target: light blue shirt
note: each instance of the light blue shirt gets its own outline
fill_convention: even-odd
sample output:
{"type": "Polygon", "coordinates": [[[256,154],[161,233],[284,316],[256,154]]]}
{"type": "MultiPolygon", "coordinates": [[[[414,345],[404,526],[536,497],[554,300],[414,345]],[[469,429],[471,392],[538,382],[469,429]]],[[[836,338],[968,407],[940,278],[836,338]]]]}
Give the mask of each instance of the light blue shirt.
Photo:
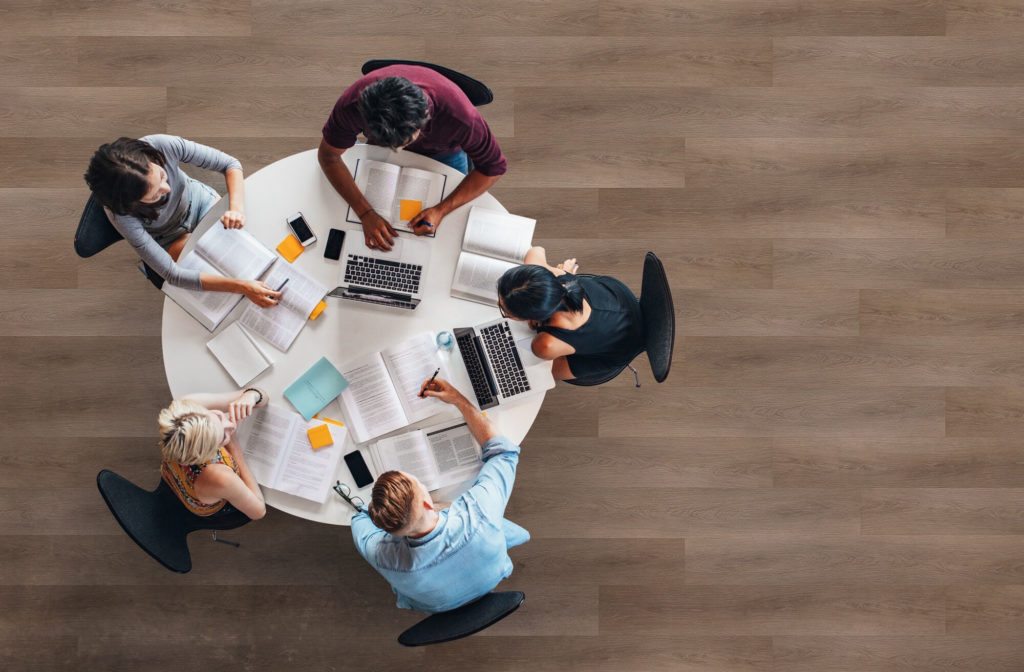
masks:
{"type": "Polygon", "coordinates": [[[522,528],[502,518],[512,489],[520,448],[502,436],[490,439],[483,447],[484,464],[473,486],[447,509],[440,511],[436,527],[424,537],[417,539],[391,535],[375,526],[366,512],[357,513],[351,520],[352,535],[358,551],[390,584],[397,597],[397,606],[432,613],[450,610],[484,595],[512,573],[513,564],[507,553],[507,548],[528,541],[530,535],[522,528]]]}

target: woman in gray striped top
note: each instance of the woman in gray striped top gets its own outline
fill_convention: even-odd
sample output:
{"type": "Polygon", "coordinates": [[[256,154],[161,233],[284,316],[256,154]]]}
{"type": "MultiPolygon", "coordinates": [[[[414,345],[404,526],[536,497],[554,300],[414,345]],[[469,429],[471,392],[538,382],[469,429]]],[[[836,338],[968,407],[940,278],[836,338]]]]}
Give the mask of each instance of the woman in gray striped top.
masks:
{"type": "Polygon", "coordinates": [[[276,305],[280,294],[262,282],[223,277],[181,267],[177,260],[190,234],[201,219],[219,199],[217,192],[209,186],[187,176],[179,166],[181,162],[225,174],[229,205],[219,222],[226,228],[241,228],[244,224],[244,187],[242,167],[237,159],[216,149],[176,136],[158,134],[137,139],[123,138],[101,146],[95,153],[85,174],[85,179],[94,196],[105,209],[113,225],[134,248],[146,264],[172,285],[189,289],[242,293],[258,305],[265,307],[276,305]]]}

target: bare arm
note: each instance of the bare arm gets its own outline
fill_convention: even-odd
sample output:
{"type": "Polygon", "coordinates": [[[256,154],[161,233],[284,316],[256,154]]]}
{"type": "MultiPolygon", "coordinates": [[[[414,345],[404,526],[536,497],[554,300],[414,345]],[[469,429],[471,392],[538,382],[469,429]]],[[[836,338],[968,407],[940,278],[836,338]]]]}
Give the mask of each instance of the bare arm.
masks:
{"type": "Polygon", "coordinates": [[[196,493],[203,502],[210,502],[225,499],[250,519],[259,519],[264,517],[266,512],[265,500],[258,484],[246,462],[241,448],[236,439],[232,438],[227,447],[238,468],[237,476],[227,465],[212,465],[204,469],[194,484],[196,493]]]}
{"type": "Polygon", "coordinates": [[[393,243],[396,232],[386,220],[374,211],[356,184],[354,178],[342,159],[342,155],[346,150],[333,147],[322,139],[318,151],[318,161],[323,172],[336,191],[351,207],[362,223],[365,241],[368,247],[390,250],[393,243]]]}
{"type": "Polygon", "coordinates": [[[524,258],[524,263],[530,265],[537,265],[545,267],[557,276],[567,273],[575,273],[579,268],[576,257],[567,259],[558,265],[553,267],[548,265],[545,248],[539,246],[535,246],[530,248],[524,258]]]}
{"type": "Polygon", "coordinates": [[[487,176],[475,170],[470,172],[448,196],[435,206],[423,210],[410,221],[410,225],[418,235],[434,232],[444,217],[457,208],[471,201],[481,194],[485,192],[500,179],[500,175],[494,176],[487,176]]]}
{"type": "MultiPolygon", "coordinates": [[[[257,389],[257,392],[239,390],[234,392],[218,393],[197,393],[185,395],[183,398],[193,401],[211,410],[218,410],[230,414],[234,411],[237,415],[239,405],[247,405],[249,409],[256,407],[262,407],[269,403],[269,394],[264,390],[251,385],[251,389],[257,389]]],[[[246,417],[247,413],[241,417],[246,417]]]]}
{"type": "Polygon", "coordinates": [[[243,294],[254,303],[262,307],[269,307],[277,304],[281,293],[259,280],[244,280],[214,275],[207,273],[200,273],[200,282],[204,291],[216,291],[243,294]]]}
{"type": "Polygon", "coordinates": [[[449,382],[438,378],[428,385],[425,380],[421,392],[426,396],[435,397],[446,403],[452,404],[460,411],[476,441],[481,445],[485,444],[490,439],[500,435],[495,425],[449,382]]]}
{"type": "Polygon", "coordinates": [[[228,194],[228,209],[219,221],[227,228],[241,228],[245,223],[244,206],[244,175],[242,170],[238,168],[230,168],[225,173],[225,178],[228,194]]]}

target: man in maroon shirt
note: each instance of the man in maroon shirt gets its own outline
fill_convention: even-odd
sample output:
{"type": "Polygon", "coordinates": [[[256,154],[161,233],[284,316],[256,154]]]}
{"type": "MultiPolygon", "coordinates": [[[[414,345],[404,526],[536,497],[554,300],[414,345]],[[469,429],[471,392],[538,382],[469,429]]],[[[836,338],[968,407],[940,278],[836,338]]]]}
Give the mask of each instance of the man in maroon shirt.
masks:
{"type": "Polygon", "coordinates": [[[322,130],[323,139],[318,150],[319,163],[328,180],[361,220],[367,247],[390,250],[396,233],[392,226],[372,208],[357,186],[342,158],[344,151],[355,144],[358,133],[363,133],[370,144],[386,146],[396,150],[405,149],[443,160],[464,151],[473,163],[473,169],[450,194],[437,205],[423,210],[409,223],[417,235],[433,233],[445,215],[489,189],[506,172],[507,162],[488,125],[458,86],[436,71],[421,66],[393,65],[373,71],[359,79],[342,94],[322,130]]]}

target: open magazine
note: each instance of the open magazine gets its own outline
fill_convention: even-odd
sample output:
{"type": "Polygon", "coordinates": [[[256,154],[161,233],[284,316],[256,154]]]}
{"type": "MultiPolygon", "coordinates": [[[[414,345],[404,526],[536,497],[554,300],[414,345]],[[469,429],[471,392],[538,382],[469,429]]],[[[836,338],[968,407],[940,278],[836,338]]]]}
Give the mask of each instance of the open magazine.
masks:
{"type": "MultiPolygon", "coordinates": [[[[357,160],[354,178],[357,186],[375,211],[396,229],[413,231],[408,222],[420,211],[436,205],[443,199],[447,180],[446,175],[415,168],[361,158],[357,160]]],[[[345,221],[358,224],[362,222],[349,206],[345,221]]]]}
{"type": "Polygon", "coordinates": [[[481,450],[465,422],[449,422],[383,439],[375,443],[366,451],[375,477],[388,470],[399,470],[416,476],[428,490],[434,490],[456,484],[476,476],[482,466],[481,450]]]}
{"type": "Polygon", "coordinates": [[[243,449],[246,460],[258,482],[262,485],[322,504],[331,492],[332,481],[343,453],[347,430],[344,426],[313,420],[308,423],[297,413],[269,405],[254,410],[248,419],[239,424],[238,439],[243,449]],[[326,425],[331,433],[333,444],[315,451],[311,447],[306,431],[322,424],[326,425]]]}
{"type": "Polygon", "coordinates": [[[425,332],[387,349],[348,362],[338,368],[350,385],[340,395],[341,406],[348,426],[355,441],[361,443],[440,413],[450,413],[450,406],[434,398],[418,396],[423,382],[440,369],[439,378],[449,378],[448,371],[440,355],[432,333],[425,332]]]}
{"type": "MultiPolygon", "coordinates": [[[[249,280],[258,279],[273,263],[277,256],[247,231],[240,229],[226,229],[221,225],[216,223],[198,240],[195,248],[177,262],[181,268],[197,270],[206,274],[249,280]]],[[[244,296],[236,293],[185,289],[165,283],[162,288],[163,292],[210,331],[214,331],[244,296]]]]}
{"type": "Polygon", "coordinates": [[[284,287],[278,304],[268,308],[262,308],[250,302],[240,317],[239,322],[253,333],[257,334],[279,350],[286,352],[307,322],[313,310],[329,291],[327,287],[296,267],[282,259],[277,261],[264,279],[264,283],[272,288],[280,287],[287,277],[288,282],[284,287]]]}
{"type": "Polygon", "coordinates": [[[475,205],[470,210],[462,247],[456,267],[451,290],[452,296],[494,306],[498,301],[497,281],[507,270],[522,264],[526,254],[531,247],[536,220],[515,215],[487,210],[475,205]]]}

